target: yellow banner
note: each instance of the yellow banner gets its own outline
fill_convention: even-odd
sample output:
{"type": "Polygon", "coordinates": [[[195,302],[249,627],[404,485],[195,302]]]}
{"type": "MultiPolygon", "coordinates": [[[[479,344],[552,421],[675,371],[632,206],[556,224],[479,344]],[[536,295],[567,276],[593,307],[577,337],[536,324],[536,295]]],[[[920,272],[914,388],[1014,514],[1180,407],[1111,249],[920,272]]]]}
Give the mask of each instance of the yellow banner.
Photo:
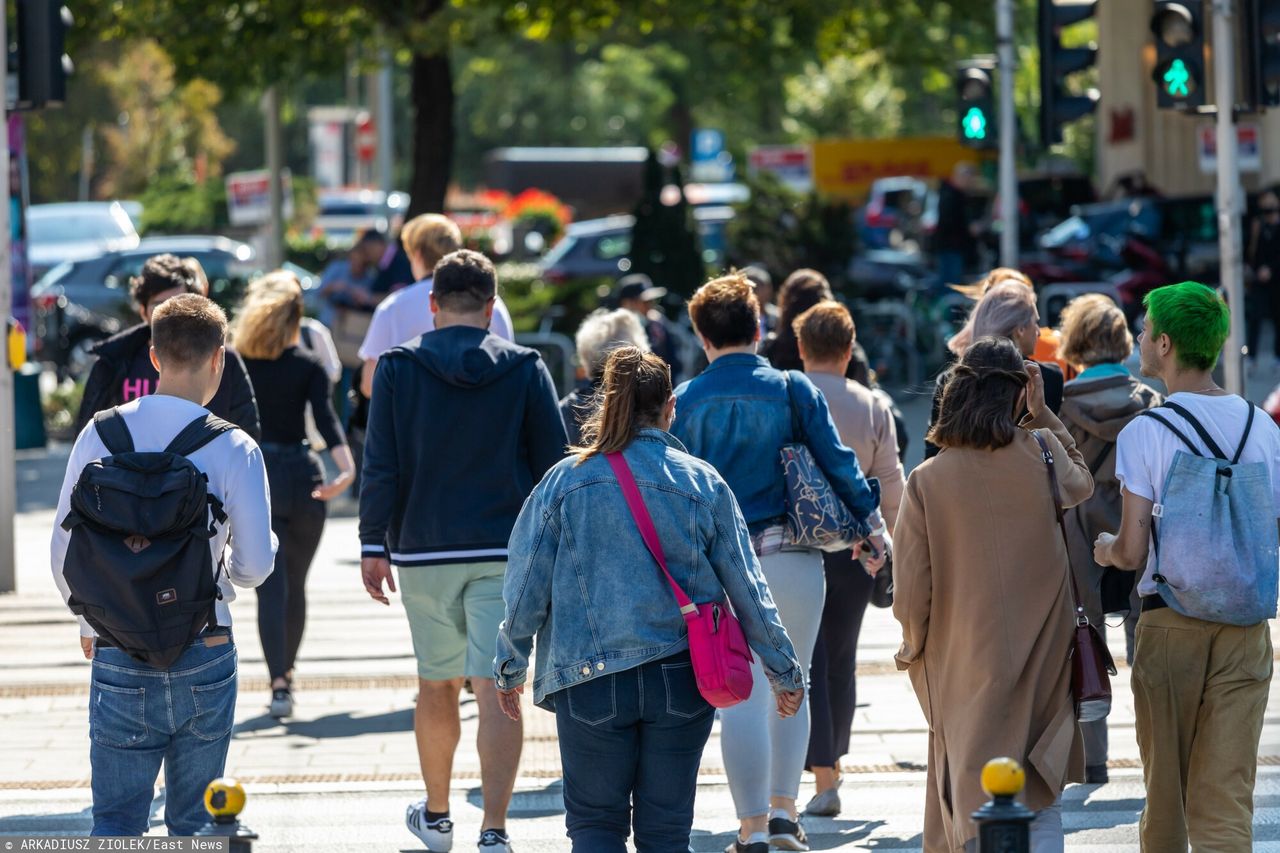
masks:
{"type": "Polygon", "coordinates": [[[986,153],[967,148],[951,137],[920,137],[912,138],[873,140],[825,140],[812,143],[814,187],[820,192],[856,201],[865,197],[873,181],[882,178],[904,176],[937,179],[949,176],[956,164],[965,161],[977,164],[987,157],[986,153]]]}

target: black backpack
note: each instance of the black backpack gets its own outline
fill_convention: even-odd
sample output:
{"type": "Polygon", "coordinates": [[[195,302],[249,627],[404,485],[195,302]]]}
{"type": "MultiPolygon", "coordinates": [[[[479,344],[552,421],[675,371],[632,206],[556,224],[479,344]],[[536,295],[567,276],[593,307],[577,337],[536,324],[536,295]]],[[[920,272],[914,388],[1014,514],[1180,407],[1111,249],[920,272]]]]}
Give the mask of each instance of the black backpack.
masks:
{"type": "Polygon", "coordinates": [[[71,534],[63,574],[71,593],[68,603],[72,612],[84,618],[103,638],[141,662],[164,670],[174,663],[197,634],[216,626],[215,601],[222,598],[213,569],[210,540],[227,517],[219,500],[208,492],[208,478],[185,457],[236,426],[209,414],[190,422],[162,452],[136,452],[126,423],[116,408],[97,413],[94,426],[111,455],[85,466],[70,496],[70,511],[61,526],[71,534]]]}

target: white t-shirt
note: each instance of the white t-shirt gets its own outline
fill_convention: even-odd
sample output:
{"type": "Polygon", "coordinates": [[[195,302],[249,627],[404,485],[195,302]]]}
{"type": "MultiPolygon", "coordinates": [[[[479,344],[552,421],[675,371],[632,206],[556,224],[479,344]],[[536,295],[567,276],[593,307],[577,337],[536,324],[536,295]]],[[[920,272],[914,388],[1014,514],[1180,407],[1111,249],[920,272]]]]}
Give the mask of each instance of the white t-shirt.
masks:
{"type": "MultiPolygon", "coordinates": [[[[404,344],[434,329],[434,316],[430,309],[429,295],[432,291],[433,279],[429,277],[417,283],[391,294],[377,307],[358,353],[365,360],[375,359],[394,347],[404,344]]],[[[500,296],[496,298],[489,332],[510,341],[515,342],[511,317],[500,296]]]]}
{"type": "MultiPolygon", "coordinates": [[[[222,434],[187,458],[208,477],[208,491],[221,501],[228,518],[210,542],[215,574],[230,533],[234,532],[232,547],[227,550],[224,571],[217,581],[223,597],[216,602],[217,623],[224,628],[231,625],[229,604],[235,597],[233,586],[257,588],[273,571],[277,540],[271,528],[270,499],[263,457],[257,444],[241,429],[222,434]]],[[[192,421],[209,413],[191,401],[167,395],[152,394],[119,406],[137,451],[161,451],[192,421]]],[[[59,500],[51,544],[51,562],[54,579],[65,601],[71,596],[62,572],[71,535],[60,526],[69,511],[71,491],[85,466],[110,454],[91,420],[76,440],[69,459],[59,500]]],[[[94,636],[94,630],[81,618],[81,636],[94,636]]]]}
{"type": "MultiPolygon", "coordinates": [[[[1136,417],[1122,431],[1117,439],[1116,474],[1123,487],[1132,494],[1159,503],[1168,470],[1178,450],[1190,452],[1179,438],[1164,425],[1148,417],[1136,417]]],[[[1234,456],[1243,435],[1249,404],[1238,396],[1217,396],[1181,392],[1168,396],[1168,401],[1180,405],[1194,416],[1223,452],[1234,456]]],[[[1240,458],[1242,463],[1264,463],[1269,469],[1275,505],[1280,510],[1280,431],[1270,416],[1255,407],[1253,426],[1240,458]]],[[[1158,413],[1176,427],[1205,455],[1211,454],[1192,426],[1171,409],[1160,409],[1158,413]]],[[[1139,594],[1146,596],[1158,593],[1152,575],[1156,558],[1154,547],[1149,547],[1147,565],[1139,582],[1139,594]]]]}

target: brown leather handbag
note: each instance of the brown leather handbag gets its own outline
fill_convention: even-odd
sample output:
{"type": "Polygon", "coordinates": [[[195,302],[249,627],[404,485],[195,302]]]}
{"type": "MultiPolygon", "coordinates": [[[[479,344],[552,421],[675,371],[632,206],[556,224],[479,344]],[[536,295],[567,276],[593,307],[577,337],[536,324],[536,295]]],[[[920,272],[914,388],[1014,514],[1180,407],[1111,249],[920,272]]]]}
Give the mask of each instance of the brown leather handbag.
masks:
{"type": "MultiPolygon", "coordinates": [[[[1111,710],[1112,694],[1109,676],[1118,674],[1111,653],[1097,630],[1090,622],[1081,602],[1077,584],[1068,559],[1067,572],[1072,593],[1076,622],[1072,647],[1072,688],[1078,722],[1091,722],[1104,719],[1111,710]]],[[[1042,436],[1033,430],[1032,434],[1040,447],[1047,470],[1058,523],[1068,556],[1070,552],[1065,528],[1063,507],[1052,453],[1042,436]]]]}

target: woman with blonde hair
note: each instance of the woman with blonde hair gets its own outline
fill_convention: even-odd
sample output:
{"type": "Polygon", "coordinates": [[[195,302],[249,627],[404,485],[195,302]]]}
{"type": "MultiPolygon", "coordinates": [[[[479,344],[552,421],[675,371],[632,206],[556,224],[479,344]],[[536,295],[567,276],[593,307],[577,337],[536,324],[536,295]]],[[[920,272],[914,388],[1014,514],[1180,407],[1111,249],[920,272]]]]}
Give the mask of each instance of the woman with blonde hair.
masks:
{"type": "Polygon", "coordinates": [[[1074,623],[1069,559],[1059,531],[1048,465],[1052,465],[1064,506],[1075,506],[1090,497],[1093,480],[1069,433],[1045,403],[1041,371],[1008,337],[984,337],[974,341],[946,383],[940,413],[928,436],[942,451],[916,468],[909,477],[894,534],[894,616],[902,625],[902,644],[896,656],[898,668],[907,670],[929,727],[929,752],[923,846],[926,852],[976,849],[976,827],[969,816],[988,799],[979,784],[983,765],[994,756],[1011,756],[1027,769],[1025,804],[1038,815],[1031,827],[1031,850],[1036,853],[1064,850],[1060,798],[1066,784],[1083,778],[1083,752],[1071,690],[1071,652],[1074,623]]]}
{"type": "Polygon", "coordinates": [[[752,549],[748,527],[727,483],[711,465],[691,456],[668,431],[676,412],[669,367],[659,356],[629,345],[615,349],[604,364],[600,407],[585,425],[582,444],[547,473],[525,502],[511,536],[504,592],[506,615],[498,636],[495,675],[503,711],[518,720],[535,635],[539,652],[532,685],[534,703],[555,713],[564,778],[565,821],[574,852],[625,853],[630,834],[639,853],[689,850],[699,763],[716,715],[695,684],[684,619],[671,586],[645,544],[618,478],[628,471],[652,520],[670,577],[693,602],[729,601],[767,676],[753,690],[783,717],[794,716],[801,704],[805,679],[752,549]]]}
{"type": "Polygon", "coordinates": [[[325,367],[314,355],[299,346],[303,313],[302,290],[294,278],[278,272],[252,283],[235,323],[234,341],[258,394],[262,429],[261,446],[271,489],[272,528],[279,541],[274,572],[258,589],[258,629],[272,683],[271,716],[278,719],[292,715],[292,677],[306,616],[305,583],[326,519],[325,503],[342,493],[354,479],[354,461],[332,405],[332,385],[325,367]],[[339,473],[334,480],[325,484],[321,463],[306,441],[305,414],[308,404],[339,473]]]}
{"type": "MultiPolygon", "coordinates": [[[[1060,417],[1088,463],[1095,486],[1092,498],[1069,511],[1067,529],[1071,565],[1090,622],[1105,632],[1104,612],[1127,612],[1124,623],[1128,656],[1132,661],[1135,631],[1140,610],[1134,573],[1097,565],[1093,546],[1099,534],[1119,529],[1121,518],[1121,492],[1116,470],[1116,442],[1120,432],[1145,409],[1161,405],[1161,395],[1133,376],[1123,363],[1132,354],[1133,342],[1124,312],[1106,295],[1089,294],[1077,298],[1067,305],[1061,316],[1062,356],[1082,373],[1065,385],[1060,417]]],[[[1086,783],[1107,783],[1108,735],[1106,719],[1081,724],[1086,759],[1086,783]]]]}

